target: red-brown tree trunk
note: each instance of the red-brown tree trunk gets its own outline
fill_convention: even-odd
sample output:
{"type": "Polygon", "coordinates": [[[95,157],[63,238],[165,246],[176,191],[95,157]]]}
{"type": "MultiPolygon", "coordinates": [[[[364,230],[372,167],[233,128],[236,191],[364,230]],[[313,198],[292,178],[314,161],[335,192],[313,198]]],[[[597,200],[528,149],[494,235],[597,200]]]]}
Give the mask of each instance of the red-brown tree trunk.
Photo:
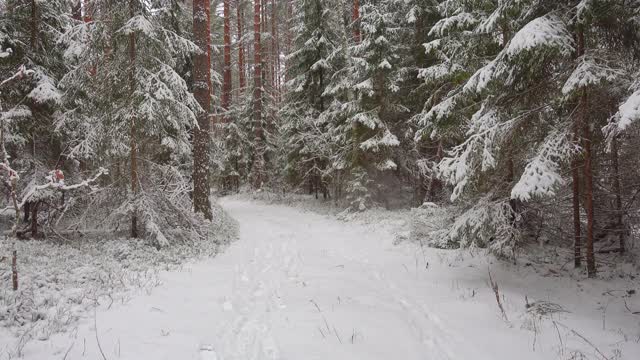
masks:
{"type": "Polygon", "coordinates": [[[77,21],[81,21],[82,19],[82,6],[81,1],[83,0],[75,0],[75,1],[72,5],[72,18],[77,21]]]}
{"type": "Polygon", "coordinates": [[[245,69],[245,64],[244,37],[244,29],[243,18],[244,14],[243,9],[242,2],[243,1],[239,0],[237,6],[237,17],[238,39],[238,67],[239,89],[239,93],[241,96],[246,86],[245,69]]]}
{"type": "MultiPolygon", "coordinates": [[[[287,0],[287,17],[288,21],[287,22],[288,26],[286,28],[286,56],[290,55],[292,51],[292,35],[291,26],[290,22],[292,21],[293,13],[293,7],[292,0],[287,0]]],[[[289,79],[289,68],[288,63],[285,59],[285,65],[284,76],[285,85],[286,87],[286,81],[290,80],[289,79]]]]}
{"type": "Polygon", "coordinates": [[[615,205],[617,228],[619,240],[620,252],[624,253],[626,249],[625,244],[625,229],[623,221],[623,211],[622,202],[621,185],[619,165],[619,153],[617,137],[614,136],[611,142],[611,151],[613,171],[613,189],[615,196],[615,205]]]}
{"type": "Polygon", "coordinates": [[[279,59],[277,45],[277,12],[276,1],[272,0],[271,3],[271,53],[271,86],[273,89],[273,97],[277,102],[279,97],[277,79],[279,59]]]}
{"type": "Polygon", "coordinates": [[[355,40],[357,44],[361,41],[360,24],[359,25],[360,15],[360,11],[359,0],[354,0],[353,5],[352,17],[354,41],[355,40]]]}
{"type": "MultiPolygon", "coordinates": [[[[135,112],[131,114],[130,123],[130,145],[131,177],[131,190],[134,197],[136,197],[138,193],[138,177],[137,154],[137,121],[135,112]]],[[[129,47],[128,51],[130,66],[129,73],[130,97],[133,98],[136,90],[136,70],[136,36],[133,31],[129,36],[129,47]]],[[[134,208],[132,212],[130,233],[132,238],[138,238],[137,223],[137,210],[134,208]]],[[[135,0],[129,0],[129,9],[131,18],[135,17],[135,0]]]]}
{"type": "Polygon", "coordinates": [[[209,115],[211,111],[211,79],[210,46],[210,0],[193,0],[193,23],[194,41],[201,51],[194,55],[193,66],[193,90],[194,96],[203,110],[198,116],[198,128],[194,129],[193,140],[193,157],[194,161],[193,176],[194,186],[193,195],[194,211],[202,214],[208,219],[212,219],[212,215],[209,197],[210,193],[209,182],[209,137],[211,126],[209,115]]]}
{"type": "MultiPolygon", "coordinates": [[[[224,0],[223,6],[224,26],[224,33],[223,38],[224,46],[223,90],[221,102],[221,105],[224,111],[228,111],[231,104],[232,79],[231,66],[231,40],[230,17],[231,16],[229,0],[224,0]]],[[[227,122],[227,115],[222,116],[223,122],[227,122]]]]}
{"type": "Polygon", "coordinates": [[[254,106],[254,119],[255,139],[254,144],[255,148],[253,172],[253,186],[257,189],[261,188],[263,180],[263,167],[264,158],[262,141],[263,135],[262,112],[262,79],[263,75],[262,66],[261,23],[261,0],[254,0],[254,92],[253,96],[254,106]]]}
{"type": "Polygon", "coordinates": [[[87,23],[92,21],[92,14],[93,10],[90,5],[89,2],[89,0],[84,0],[84,22],[86,22],[87,23]]]}

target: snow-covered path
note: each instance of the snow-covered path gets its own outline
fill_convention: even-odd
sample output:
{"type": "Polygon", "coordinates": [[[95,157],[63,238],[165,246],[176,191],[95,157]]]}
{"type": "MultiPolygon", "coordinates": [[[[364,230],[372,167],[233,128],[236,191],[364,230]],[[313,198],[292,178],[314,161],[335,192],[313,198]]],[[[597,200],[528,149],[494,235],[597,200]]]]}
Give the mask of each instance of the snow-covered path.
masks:
{"type": "MultiPolygon", "coordinates": [[[[222,204],[240,223],[240,239],[216,258],[187,266],[186,270],[162,274],[163,284],[148,295],[136,297],[131,302],[96,313],[97,337],[92,319],[80,325],[73,335],[59,335],[25,348],[26,359],[103,359],[98,346],[99,342],[106,359],[153,360],[219,359],[223,360],[280,359],[300,360],[451,359],[550,359],[548,352],[532,351],[530,332],[509,327],[501,320],[495,303],[470,301],[479,290],[449,280],[438,281],[432,269],[441,265],[427,264],[416,248],[410,245],[394,246],[389,232],[338,221],[322,215],[301,212],[292,208],[228,199],[222,204]]],[[[477,271],[479,279],[486,275],[485,270],[477,271]]],[[[489,289],[483,291],[490,298],[489,289]]]]}

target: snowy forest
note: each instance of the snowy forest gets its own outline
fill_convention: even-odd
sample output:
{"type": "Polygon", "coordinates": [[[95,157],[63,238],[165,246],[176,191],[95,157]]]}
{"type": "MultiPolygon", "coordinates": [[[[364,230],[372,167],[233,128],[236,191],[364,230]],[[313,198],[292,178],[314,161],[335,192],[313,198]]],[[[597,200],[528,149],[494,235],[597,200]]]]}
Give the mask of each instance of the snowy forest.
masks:
{"type": "Polygon", "coordinates": [[[357,359],[636,359],[640,356],[640,149],[640,0],[0,0],[0,360],[19,359],[357,359]]]}

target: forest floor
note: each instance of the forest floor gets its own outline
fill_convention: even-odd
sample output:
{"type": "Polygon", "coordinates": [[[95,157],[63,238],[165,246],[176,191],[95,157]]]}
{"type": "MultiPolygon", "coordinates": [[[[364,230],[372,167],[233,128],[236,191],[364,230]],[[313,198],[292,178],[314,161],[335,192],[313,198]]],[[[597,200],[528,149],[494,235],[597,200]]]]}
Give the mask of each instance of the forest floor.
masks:
{"type": "Polygon", "coordinates": [[[83,320],[72,330],[26,344],[22,350],[23,359],[46,359],[211,360],[287,359],[291,360],[422,359],[498,360],[505,359],[637,359],[640,354],[640,316],[631,312],[640,311],[640,295],[634,293],[639,281],[615,277],[597,280],[576,280],[567,276],[544,276],[530,266],[506,264],[484,254],[423,248],[413,242],[397,242],[397,234],[406,228],[406,212],[371,212],[365,216],[344,221],[330,215],[307,211],[297,207],[231,197],[222,199],[221,204],[240,224],[240,239],[214,258],[189,263],[180,270],[163,271],[159,275],[162,285],[125,303],[114,304],[109,310],[104,306],[83,320]],[[498,301],[489,280],[489,270],[498,289],[498,301]]]}

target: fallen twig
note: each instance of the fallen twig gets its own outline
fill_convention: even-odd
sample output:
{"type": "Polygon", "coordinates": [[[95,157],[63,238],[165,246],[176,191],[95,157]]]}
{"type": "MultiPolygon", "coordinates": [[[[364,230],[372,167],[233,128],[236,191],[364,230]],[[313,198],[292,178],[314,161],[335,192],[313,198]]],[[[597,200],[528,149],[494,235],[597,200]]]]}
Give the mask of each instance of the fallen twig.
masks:
{"type": "Polygon", "coordinates": [[[628,305],[626,301],[627,300],[623,300],[625,307],[630,313],[636,315],[640,315],[640,311],[632,311],[628,305]]]}

